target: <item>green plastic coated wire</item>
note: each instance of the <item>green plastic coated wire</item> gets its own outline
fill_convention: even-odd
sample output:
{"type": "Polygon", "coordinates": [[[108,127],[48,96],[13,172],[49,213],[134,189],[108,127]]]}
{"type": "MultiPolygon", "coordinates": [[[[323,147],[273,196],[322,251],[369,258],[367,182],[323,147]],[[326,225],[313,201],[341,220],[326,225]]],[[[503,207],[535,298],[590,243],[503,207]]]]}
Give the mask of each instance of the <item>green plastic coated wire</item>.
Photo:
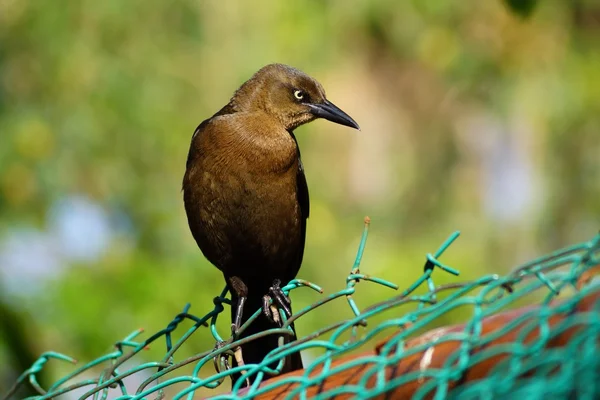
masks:
{"type": "MultiPolygon", "coordinates": [[[[22,373],[2,399],[12,399],[22,385],[30,385],[37,394],[28,399],[52,399],[77,392],[81,399],[113,399],[124,400],[168,398],[178,399],[210,396],[213,389],[219,389],[231,374],[242,371],[257,378],[251,387],[242,390],[240,380],[229,393],[213,392],[214,399],[247,399],[295,384],[281,397],[307,399],[309,388],[314,388],[333,375],[360,366],[365,366],[362,374],[354,381],[315,394],[310,398],[327,399],[337,395],[353,395],[358,398],[370,398],[411,383],[418,383],[413,399],[478,399],[519,398],[536,399],[563,398],[600,399],[600,304],[596,304],[593,312],[569,314],[578,302],[598,286],[594,282],[583,288],[577,286],[583,274],[600,264],[600,234],[589,240],[530,261],[504,276],[486,275],[474,281],[435,286],[434,278],[439,272],[459,276],[458,270],[438,260],[460,235],[458,231],[450,235],[434,253],[426,254],[422,276],[387,301],[360,308],[353,296],[363,280],[396,291],[398,286],[380,277],[371,276],[361,269],[370,223],[367,217],[356,257],[343,290],[323,295],[317,302],[300,310],[288,319],[280,309],[283,326],[235,341],[217,329],[217,320],[231,303],[226,288],[214,299],[214,308],[202,317],[191,315],[189,304],[163,329],[143,340],[138,339],[143,330],[137,330],[116,342],[114,350],[78,367],[45,389],[38,383],[37,374],[59,362],[77,363],[73,358],[56,352],[46,352],[27,370],[22,373]],[[441,367],[412,371],[386,378],[386,369],[429,348],[430,342],[408,347],[406,342],[426,329],[437,325],[448,312],[468,306],[472,313],[463,328],[436,339],[436,343],[458,342],[457,350],[450,354],[441,367]],[[344,297],[354,316],[329,325],[287,344],[283,339],[291,333],[290,324],[316,309],[344,297]],[[266,335],[277,335],[280,345],[260,363],[228,368],[234,348],[266,335]],[[523,303],[521,299],[534,293],[539,294],[540,302],[534,318],[524,313],[492,333],[482,334],[482,320],[523,303]],[[279,373],[285,357],[297,351],[314,352],[316,358],[301,373],[281,379],[265,380],[279,373]],[[183,355],[182,345],[201,327],[208,327],[216,345],[199,354],[183,355]],[[455,387],[450,384],[461,380],[463,373],[471,367],[501,354],[509,356],[497,364],[487,376],[455,387]],[[387,330],[395,333],[375,354],[351,358],[342,363],[333,363],[339,356],[362,348],[387,330]],[[164,343],[165,355],[158,361],[146,360],[140,351],[155,343],[164,343]],[[404,305],[410,310],[377,323],[371,322],[375,316],[404,305]],[[547,346],[559,335],[570,330],[575,332],[565,347],[547,346]],[[514,340],[498,345],[491,345],[518,326],[524,326],[514,340]],[[567,289],[575,293],[555,307],[551,307],[558,295],[567,289]],[[558,324],[550,324],[551,318],[560,313],[570,315],[558,324]],[[194,325],[186,330],[179,326],[187,319],[194,325]],[[124,378],[138,376],[135,386],[124,378]],[[532,342],[526,339],[534,331],[538,338],[532,342]],[[419,287],[427,288],[424,294],[414,294],[419,287]],[[274,369],[267,367],[275,360],[279,365],[274,369]]],[[[320,286],[302,279],[294,279],[282,289],[286,294],[301,287],[307,287],[323,294],[320,286]]],[[[262,312],[258,309],[240,329],[245,330],[262,312]]]]}

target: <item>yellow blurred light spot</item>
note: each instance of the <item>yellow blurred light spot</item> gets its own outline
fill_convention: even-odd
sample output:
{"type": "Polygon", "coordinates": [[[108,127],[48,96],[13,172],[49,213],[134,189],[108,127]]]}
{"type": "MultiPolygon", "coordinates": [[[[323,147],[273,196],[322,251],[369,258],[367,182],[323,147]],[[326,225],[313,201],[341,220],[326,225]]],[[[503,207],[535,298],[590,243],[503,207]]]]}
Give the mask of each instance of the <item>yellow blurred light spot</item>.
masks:
{"type": "Polygon", "coordinates": [[[26,166],[20,163],[14,163],[16,164],[9,165],[0,177],[0,186],[3,196],[8,203],[13,206],[18,206],[30,200],[37,190],[37,184],[32,170],[26,166]]]}
{"type": "Polygon", "coordinates": [[[22,17],[27,9],[28,8],[27,3],[19,0],[7,0],[2,3],[2,12],[0,12],[0,27],[6,27],[10,28],[14,24],[18,22],[22,17]]]}
{"type": "Polygon", "coordinates": [[[450,66],[456,58],[459,50],[455,35],[449,30],[442,28],[434,28],[425,32],[418,44],[418,50],[419,58],[428,65],[438,70],[444,69],[450,66]]]}
{"type": "Polygon", "coordinates": [[[16,133],[15,138],[15,146],[16,152],[24,158],[32,160],[39,160],[47,158],[54,150],[55,139],[53,133],[48,125],[44,122],[38,119],[29,119],[22,124],[16,133]]]}

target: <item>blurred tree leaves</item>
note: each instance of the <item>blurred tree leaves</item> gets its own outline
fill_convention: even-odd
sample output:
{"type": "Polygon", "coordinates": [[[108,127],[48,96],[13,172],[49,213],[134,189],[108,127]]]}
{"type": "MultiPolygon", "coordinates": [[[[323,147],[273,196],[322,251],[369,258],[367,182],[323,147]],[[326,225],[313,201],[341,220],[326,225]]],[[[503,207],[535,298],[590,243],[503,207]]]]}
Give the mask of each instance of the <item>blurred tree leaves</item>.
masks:
{"type": "Polygon", "coordinates": [[[511,11],[512,10],[515,14],[525,18],[531,16],[537,5],[538,1],[536,0],[503,0],[511,11]]]}
{"type": "MultiPolygon", "coordinates": [[[[343,287],[358,244],[363,216],[369,214],[373,222],[363,264],[364,270],[405,286],[421,272],[424,254],[432,251],[456,228],[464,235],[449,251],[445,261],[461,270],[461,280],[492,272],[503,273],[513,264],[595,233],[600,219],[600,140],[600,63],[597,1],[466,1],[459,2],[378,0],[351,4],[341,0],[296,3],[136,0],[45,2],[15,0],[0,2],[0,264],[0,271],[24,269],[4,256],[6,243],[23,228],[36,229],[44,238],[56,270],[46,271],[34,261],[29,278],[1,292],[23,332],[36,333],[36,348],[64,352],[83,360],[92,358],[137,327],[159,330],[189,301],[195,314],[205,314],[222,288],[222,276],[201,255],[189,233],[182,206],[180,187],[190,138],[196,125],[224,104],[238,85],[264,64],[275,61],[293,64],[321,80],[331,99],[356,118],[363,130],[359,135],[320,121],[297,131],[313,201],[302,277],[323,285],[328,294],[343,287]],[[69,260],[52,225],[57,202],[80,196],[102,210],[111,229],[109,247],[92,261],[69,260]],[[513,16],[512,12],[529,17],[524,22],[513,16]]],[[[326,310],[307,315],[297,326],[302,335],[321,327],[332,315],[326,310]]],[[[362,283],[357,293],[364,305],[389,297],[391,293],[362,283]]],[[[315,301],[319,295],[300,289],[293,294],[298,309],[315,301]]],[[[197,351],[213,346],[205,330],[192,345],[197,351]]],[[[453,277],[439,276],[440,283],[452,281],[453,277]]],[[[25,252],[37,253],[32,242],[25,252]]]]}

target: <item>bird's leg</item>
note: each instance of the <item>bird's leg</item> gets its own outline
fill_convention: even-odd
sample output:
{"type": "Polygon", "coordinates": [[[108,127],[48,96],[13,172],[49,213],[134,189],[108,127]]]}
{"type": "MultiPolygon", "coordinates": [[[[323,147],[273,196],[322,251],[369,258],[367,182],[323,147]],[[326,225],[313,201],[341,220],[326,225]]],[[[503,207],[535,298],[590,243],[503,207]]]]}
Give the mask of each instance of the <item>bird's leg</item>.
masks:
{"type": "Polygon", "coordinates": [[[232,331],[232,335],[236,335],[242,324],[242,320],[244,305],[247,298],[245,297],[239,297],[236,308],[236,312],[234,322],[233,322],[231,327],[232,331]]]}
{"type": "Polygon", "coordinates": [[[291,317],[291,299],[285,294],[281,288],[281,282],[279,279],[275,279],[269,289],[269,293],[263,297],[263,312],[266,317],[272,321],[281,325],[282,323],[278,314],[278,308],[282,309],[288,318],[291,317]],[[272,300],[273,304],[270,304],[272,300]]]}
{"type": "Polygon", "coordinates": [[[237,276],[233,276],[228,279],[230,287],[230,291],[236,295],[231,297],[237,297],[237,304],[231,304],[231,307],[236,307],[234,317],[233,315],[231,328],[234,341],[238,332],[242,325],[244,306],[247,299],[248,293],[248,289],[245,283],[237,276]]]}
{"type": "MultiPolygon", "coordinates": [[[[237,304],[231,304],[231,308],[236,307],[235,312],[232,316],[232,326],[231,324],[232,336],[231,341],[235,342],[238,337],[239,331],[242,325],[244,306],[248,296],[248,289],[245,283],[238,276],[233,276],[228,278],[229,287],[232,294],[232,299],[237,296],[237,304]]],[[[241,346],[238,345],[233,348],[233,357],[239,367],[245,365],[241,346]]],[[[244,370],[240,372],[242,376],[248,372],[244,370]]],[[[250,385],[249,379],[246,382],[249,387],[250,385]]]]}
{"type": "Polygon", "coordinates": [[[287,316],[290,317],[291,315],[291,299],[283,291],[280,287],[280,281],[276,280],[273,285],[270,289],[270,293],[274,301],[283,308],[287,316]]]}

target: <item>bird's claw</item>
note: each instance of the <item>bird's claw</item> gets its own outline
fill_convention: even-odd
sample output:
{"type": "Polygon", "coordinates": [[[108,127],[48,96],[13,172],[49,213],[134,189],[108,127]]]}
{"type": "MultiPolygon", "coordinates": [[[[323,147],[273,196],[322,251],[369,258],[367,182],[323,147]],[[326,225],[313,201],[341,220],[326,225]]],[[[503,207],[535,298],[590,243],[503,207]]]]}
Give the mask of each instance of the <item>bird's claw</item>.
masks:
{"type": "Polygon", "coordinates": [[[291,299],[285,294],[281,288],[281,280],[276,279],[269,289],[269,293],[263,296],[263,313],[268,319],[282,326],[282,321],[279,315],[278,308],[281,308],[285,313],[287,318],[291,317],[291,299]]]}
{"type": "MultiPolygon", "coordinates": [[[[229,357],[226,351],[213,358],[214,365],[215,369],[218,373],[222,372],[220,367],[222,364],[225,368],[225,370],[227,370],[231,369],[231,367],[229,363],[229,357]]],[[[218,341],[215,345],[213,351],[216,351],[228,344],[226,341],[218,341]]]]}
{"type": "Polygon", "coordinates": [[[232,340],[235,340],[239,331],[240,327],[238,326],[234,323],[232,323],[231,326],[231,330],[232,340]]]}

